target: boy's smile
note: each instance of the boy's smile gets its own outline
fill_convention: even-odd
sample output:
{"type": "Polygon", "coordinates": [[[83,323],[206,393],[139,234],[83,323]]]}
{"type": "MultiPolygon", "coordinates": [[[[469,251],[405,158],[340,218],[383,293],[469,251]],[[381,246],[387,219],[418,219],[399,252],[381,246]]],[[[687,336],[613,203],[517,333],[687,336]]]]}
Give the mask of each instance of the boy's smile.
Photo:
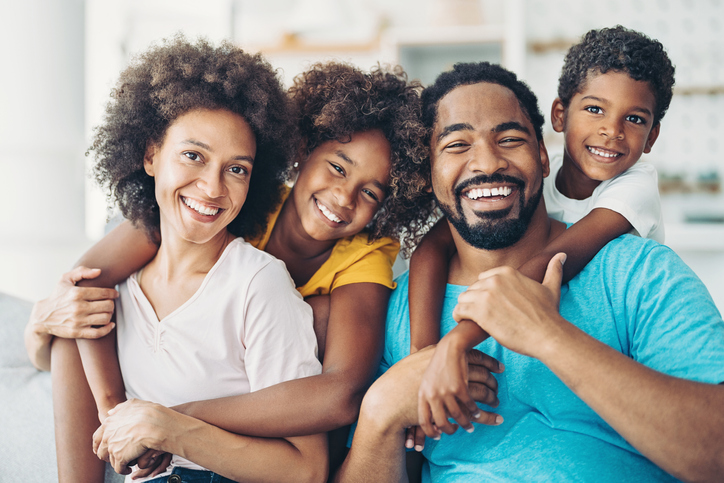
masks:
{"type": "Polygon", "coordinates": [[[554,101],[551,113],[552,125],[557,132],[563,132],[565,137],[564,162],[555,185],[569,198],[582,199],[589,197],[601,181],[610,179],[624,172],[639,160],[642,154],[650,152],[659,132],[659,124],[652,126],[656,106],[654,94],[647,82],[634,80],[625,72],[610,71],[604,74],[590,73],[581,91],[573,96],[568,107],[564,107],[559,98],[554,101]]]}

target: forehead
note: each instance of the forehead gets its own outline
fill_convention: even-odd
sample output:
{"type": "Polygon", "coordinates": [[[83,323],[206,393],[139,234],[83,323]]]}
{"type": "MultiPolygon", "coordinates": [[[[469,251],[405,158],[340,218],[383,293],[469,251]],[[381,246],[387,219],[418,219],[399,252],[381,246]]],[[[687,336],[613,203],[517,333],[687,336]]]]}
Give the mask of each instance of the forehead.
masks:
{"type": "Polygon", "coordinates": [[[655,107],[656,101],[653,89],[649,82],[641,80],[634,80],[627,72],[611,71],[604,73],[594,71],[590,71],[577,94],[581,96],[598,95],[606,100],[621,101],[640,105],[653,111],[655,107]]]}
{"type": "Polygon", "coordinates": [[[515,121],[529,128],[531,133],[534,132],[532,124],[525,114],[513,92],[509,88],[496,84],[484,82],[475,84],[459,86],[449,92],[438,103],[437,114],[432,133],[437,133],[443,130],[447,126],[460,123],[468,123],[476,130],[484,130],[491,129],[502,123],[515,121]]]}

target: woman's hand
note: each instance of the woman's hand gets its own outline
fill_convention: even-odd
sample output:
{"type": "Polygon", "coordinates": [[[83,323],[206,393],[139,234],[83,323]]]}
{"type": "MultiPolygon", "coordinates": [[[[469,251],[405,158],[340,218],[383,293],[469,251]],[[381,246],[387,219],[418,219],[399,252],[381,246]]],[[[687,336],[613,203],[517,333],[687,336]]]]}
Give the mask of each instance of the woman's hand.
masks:
{"type": "Polygon", "coordinates": [[[131,472],[130,466],[148,450],[155,450],[165,452],[164,444],[169,437],[170,432],[176,429],[180,429],[180,425],[176,424],[175,417],[178,413],[161,405],[136,399],[131,399],[110,410],[106,419],[94,434],[93,439],[93,451],[101,459],[110,462],[116,472],[120,474],[127,474],[131,472]]]}
{"type": "MultiPolygon", "coordinates": [[[[478,421],[483,412],[477,406],[472,393],[475,393],[479,401],[494,407],[498,405],[497,392],[497,381],[490,372],[500,373],[504,369],[495,359],[478,351],[466,351],[450,337],[444,337],[437,346],[430,362],[423,375],[418,394],[418,416],[421,429],[428,437],[439,439],[442,431],[450,435],[457,430],[458,426],[447,419],[452,418],[469,433],[473,431],[472,421],[478,421]],[[470,360],[474,361],[475,376],[469,375],[469,367],[470,360]],[[470,382],[477,386],[469,388],[470,382]]],[[[498,415],[486,412],[485,421],[497,420],[498,415]]]]}
{"type": "Polygon", "coordinates": [[[50,297],[36,303],[31,314],[30,322],[35,333],[72,339],[96,339],[107,335],[116,325],[110,321],[114,310],[114,299],[118,297],[117,291],[109,288],[81,287],[75,286],[79,281],[93,279],[100,275],[100,270],[83,267],[77,267],[62,276],[54,291],[50,297]]]}

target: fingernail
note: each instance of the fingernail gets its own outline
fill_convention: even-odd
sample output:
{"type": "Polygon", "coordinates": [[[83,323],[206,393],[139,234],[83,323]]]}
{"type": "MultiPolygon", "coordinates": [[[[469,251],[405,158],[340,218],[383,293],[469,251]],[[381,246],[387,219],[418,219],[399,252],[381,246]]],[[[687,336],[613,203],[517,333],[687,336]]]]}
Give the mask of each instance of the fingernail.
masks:
{"type": "Polygon", "coordinates": [[[433,439],[437,441],[439,441],[441,439],[441,435],[436,435],[433,439]]]}
{"type": "Polygon", "coordinates": [[[424,447],[423,445],[415,445],[415,450],[418,452],[423,452],[421,451],[425,448],[424,447]]]}
{"type": "Polygon", "coordinates": [[[412,449],[414,445],[414,441],[411,439],[407,439],[405,443],[405,447],[409,449],[412,449]]]}
{"type": "Polygon", "coordinates": [[[465,431],[469,433],[473,433],[474,431],[474,426],[470,426],[469,428],[465,428],[465,431]]]}
{"type": "Polygon", "coordinates": [[[480,411],[478,411],[472,415],[473,420],[474,419],[478,419],[481,415],[480,411]]]}
{"type": "Polygon", "coordinates": [[[504,419],[502,416],[498,415],[497,415],[495,419],[496,424],[500,424],[503,423],[504,419]]]}
{"type": "Polygon", "coordinates": [[[567,254],[564,253],[562,258],[561,259],[561,265],[564,265],[567,259],[567,254]]]}
{"type": "Polygon", "coordinates": [[[503,363],[499,363],[499,369],[501,372],[505,370],[505,365],[503,363]]]}

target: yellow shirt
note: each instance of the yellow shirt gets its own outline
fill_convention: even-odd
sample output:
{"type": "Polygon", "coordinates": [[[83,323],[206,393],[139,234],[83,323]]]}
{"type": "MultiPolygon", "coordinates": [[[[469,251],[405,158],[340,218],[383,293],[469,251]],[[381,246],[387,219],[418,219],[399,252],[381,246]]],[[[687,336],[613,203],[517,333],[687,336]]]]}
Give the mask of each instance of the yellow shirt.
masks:
{"type": "MultiPolygon", "coordinates": [[[[384,237],[369,243],[367,233],[363,232],[353,236],[339,239],[333,249],[329,257],[313,275],[307,283],[297,289],[303,297],[330,294],[334,289],[347,284],[368,282],[381,284],[391,289],[395,289],[395,284],[392,279],[393,272],[392,267],[399,250],[399,243],[392,238],[384,237]]],[[[270,217],[266,231],[261,239],[248,241],[259,250],[265,250],[267,244],[284,202],[270,217]]],[[[285,194],[284,201],[288,195],[290,191],[285,194]]]]}

